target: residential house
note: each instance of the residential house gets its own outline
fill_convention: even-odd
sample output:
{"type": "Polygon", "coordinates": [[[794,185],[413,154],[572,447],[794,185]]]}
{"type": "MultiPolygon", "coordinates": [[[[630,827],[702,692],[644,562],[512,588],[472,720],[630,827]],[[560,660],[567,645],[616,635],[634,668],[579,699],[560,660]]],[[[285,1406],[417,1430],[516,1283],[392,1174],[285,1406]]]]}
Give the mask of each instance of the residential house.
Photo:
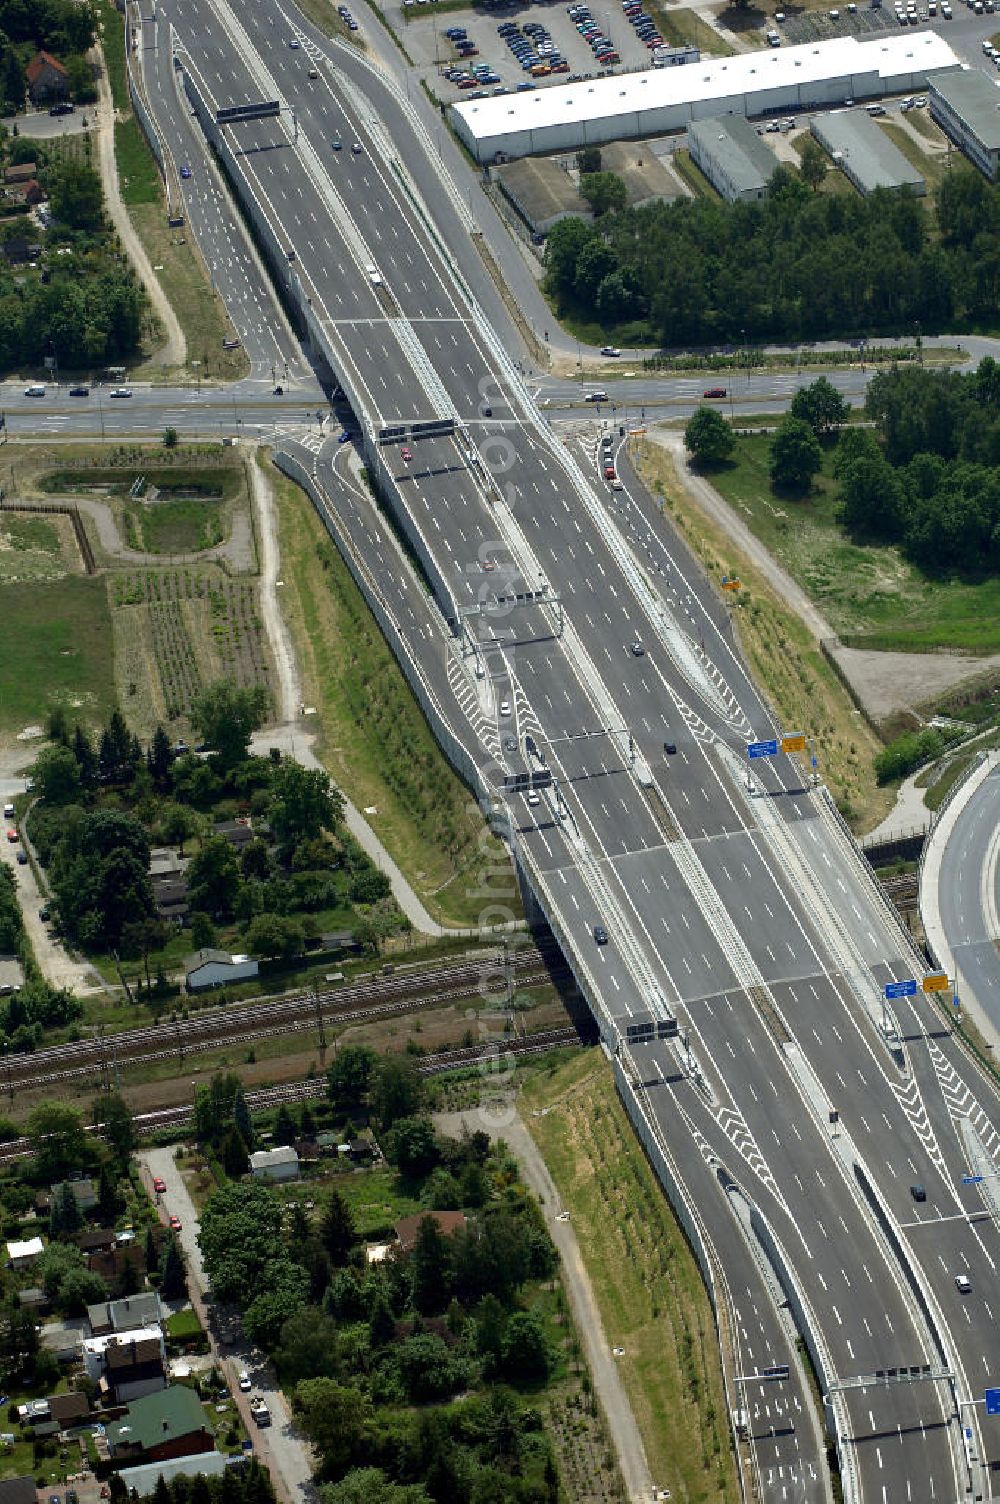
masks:
{"type": "Polygon", "coordinates": [[[257,1151],[250,1155],[250,1166],[254,1178],[281,1181],[297,1178],[299,1174],[299,1157],[294,1148],[290,1146],[280,1146],[273,1149],[257,1151]]]}
{"type": "Polygon", "coordinates": [[[153,900],[158,917],[164,921],[182,924],[189,912],[190,906],[188,899],[188,883],[184,877],[164,877],[152,879],[153,900]]]}
{"type": "Polygon", "coordinates": [[[127,1403],[166,1388],[166,1380],[161,1340],[157,1334],[125,1340],[114,1339],[106,1349],[103,1381],[117,1403],[127,1403]]]}
{"type": "Polygon", "coordinates": [[[407,1217],[396,1224],[394,1230],[402,1252],[409,1253],[416,1245],[419,1228],[422,1222],[428,1218],[435,1222],[444,1236],[452,1236],[466,1228],[467,1220],[463,1213],[456,1211],[427,1211],[407,1217]]]}
{"type": "Polygon", "coordinates": [[[96,1338],[112,1333],[132,1332],[144,1328],[158,1328],[162,1319],[162,1307],[157,1291],[149,1291],[111,1301],[100,1302],[86,1307],[92,1335],[96,1338]]]}
{"type": "Polygon", "coordinates": [[[240,851],[256,837],[249,823],[237,820],[219,822],[213,826],[212,834],[216,836],[222,836],[231,846],[240,851]]]}
{"type": "Polygon", "coordinates": [[[43,1287],[30,1287],[18,1291],[18,1300],[21,1307],[33,1310],[40,1315],[47,1313],[50,1307],[49,1297],[43,1287]]]}
{"type": "MultiPolygon", "coordinates": [[[[88,1178],[68,1181],[77,1204],[78,1209],[82,1215],[87,1215],[97,1204],[98,1197],[92,1180],[88,1178]]],[[[55,1202],[56,1197],[62,1191],[62,1182],[50,1186],[50,1205],[55,1202]]]]}
{"type": "Polygon", "coordinates": [[[64,1394],[49,1396],[46,1402],[53,1420],[57,1421],[63,1430],[85,1423],[91,1412],[90,1403],[85,1393],[75,1391],[64,1394]]]}
{"type": "Polygon", "coordinates": [[[204,948],[189,958],[186,971],[185,984],[189,993],[256,978],[259,970],[258,962],[246,955],[233,955],[219,949],[204,948]]]}
{"type": "Polygon", "coordinates": [[[4,171],[4,182],[8,185],[22,185],[37,177],[38,168],[36,162],[28,162],[9,166],[4,171]]]}
{"type": "Polygon", "coordinates": [[[86,1254],[87,1268],[100,1275],[106,1282],[111,1283],[123,1277],[127,1268],[131,1268],[137,1277],[137,1283],[141,1284],[146,1271],[144,1251],[143,1247],[137,1243],[121,1244],[116,1240],[115,1247],[105,1252],[91,1252],[86,1254]]]}
{"type": "Polygon", "coordinates": [[[119,1475],[131,1497],[135,1495],[141,1499],[153,1495],[160,1476],[168,1484],[175,1476],[220,1476],[229,1464],[240,1462],[240,1458],[230,1458],[214,1450],[121,1469],[119,1475]]]}
{"type": "Polygon", "coordinates": [[[75,1362],[79,1359],[82,1346],[85,1339],[86,1323],[82,1318],[78,1319],[73,1318],[62,1322],[52,1322],[44,1324],[39,1335],[40,1345],[61,1363],[75,1362]]]}
{"type": "Polygon", "coordinates": [[[37,1494],[34,1476],[21,1476],[0,1480],[0,1504],[36,1504],[37,1494]]]}
{"type": "Polygon", "coordinates": [[[115,1246],[115,1236],[114,1229],[102,1228],[84,1229],[76,1235],[75,1241],[85,1255],[96,1252],[106,1252],[112,1250],[115,1246]]]}
{"type": "Polygon", "coordinates": [[[69,91],[69,83],[66,69],[61,62],[45,50],[40,50],[28,64],[25,70],[29,95],[36,105],[65,98],[69,91]]]}
{"type": "Polygon", "coordinates": [[[41,1238],[37,1236],[28,1240],[8,1242],[6,1246],[9,1266],[16,1270],[29,1267],[44,1252],[44,1245],[41,1238]]]}
{"type": "Polygon", "coordinates": [[[201,1403],[193,1390],[182,1385],[172,1385],[130,1403],[125,1417],[107,1426],[107,1440],[111,1457],[118,1464],[129,1461],[155,1462],[214,1450],[214,1437],[201,1403]]]}

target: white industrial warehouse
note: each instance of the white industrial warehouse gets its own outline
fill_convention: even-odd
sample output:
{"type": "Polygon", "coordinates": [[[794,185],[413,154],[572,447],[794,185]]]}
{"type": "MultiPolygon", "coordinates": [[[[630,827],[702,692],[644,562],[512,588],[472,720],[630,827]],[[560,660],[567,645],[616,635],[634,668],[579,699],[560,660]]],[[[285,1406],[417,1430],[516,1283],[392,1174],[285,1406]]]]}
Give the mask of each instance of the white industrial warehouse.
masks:
{"type": "Polygon", "coordinates": [[[929,74],[962,66],[945,39],[928,30],[861,42],[853,36],[774,50],[760,51],[674,68],[619,75],[480,100],[460,101],[451,107],[451,118],[462,141],[479,161],[486,164],[532,155],[683,131],[692,120],[729,115],[756,116],[774,112],[791,112],[926,88],[929,74]]]}

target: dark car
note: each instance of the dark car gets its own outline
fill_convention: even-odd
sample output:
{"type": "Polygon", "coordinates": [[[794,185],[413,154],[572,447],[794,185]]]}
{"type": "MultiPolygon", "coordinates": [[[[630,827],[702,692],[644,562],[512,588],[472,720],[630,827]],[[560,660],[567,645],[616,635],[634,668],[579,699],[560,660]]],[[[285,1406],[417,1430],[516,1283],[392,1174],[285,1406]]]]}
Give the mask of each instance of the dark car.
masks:
{"type": "Polygon", "coordinates": [[[593,928],[593,938],[600,947],[609,943],[609,937],[606,929],[603,925],[597,924],[593,928]]]}
{"type": "Polygon", "coordinates": [[[925,1202],[927,1198],[926,1190],[923,1184],[915,1183],[910,1186],[910,1192],[912,1197],[915,1202],[925,1202]]]}
{"type": "Polygon", "coordinates": [[[669,741],[664,741],[664,753],[669,756],[676,755],[677,749],[676,744],[669,741]]]}
{"type": "Polygon", "coordinates": [[[69,395],[72,397],[85,397],[89,396],[89,387],[85,386],[74,386],[69,389],[69,395]]]}
{"type": "Polygon", "coordinates": [[[50,116],[60,116],[75,113],[75,106],[72,102],[65,101],[57,103],[50,107],[49,112],[50,116]]]}
{"type": "Polygon", "coordinates": [[[28,862],[28,858],[27,854],[23,849],[19,849],[16,854],[16,860],[18,865],[26,865],[28,862]]]}
{"type": "Polygon", "coordinates": [[[278,385],[273,388],[272,395],[277,396],[284,396],[284,390],[281,385],[278,385]]]}

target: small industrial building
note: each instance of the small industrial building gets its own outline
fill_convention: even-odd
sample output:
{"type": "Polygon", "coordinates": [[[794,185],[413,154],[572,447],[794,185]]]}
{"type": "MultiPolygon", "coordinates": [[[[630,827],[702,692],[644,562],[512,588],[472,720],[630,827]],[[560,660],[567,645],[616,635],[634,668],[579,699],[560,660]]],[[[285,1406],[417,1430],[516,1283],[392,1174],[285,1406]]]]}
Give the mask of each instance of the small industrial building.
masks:
{"type": "Polygon", "coordinates": [[[688,142],[691,158],[725,200],[729,202],[753,202],[766,198],[771,179],[778,165],[778,160],[752,126],[741,116],[710,118],[692,123],[688,131],[688,142]]]}
{"type": "Polygon", "coordinates": [[[1000,164],[1000,88],[994,80],[979,70],[969,69],[936,76],[929,81],[929,103],[932,118],[983,174],[992,181],[996,181],[1000,164]]]}
{"type": "Polygon", "coordinates": [[[550,155],[587,146],[685,131],[694,119],[798,113],[811,108],[842,105],[847,99],[873,99],[925,89],[930,73],[961,66],[948,43],[931,30],[864,40],[852,36],[713,59],[689,65],[612,76],[478,100],[460,100],[450,107],[450,117],[462,142],[480,163],[491,164],[532,155],[550,155]]]}
{"type": "Polygon", "coordinates": [[[846,110],[814,117],[810,122],[811,133],[862,195],[866,195],[878,188],[907,189],[919,197],[926,193],[925,180],[878,124],[864,110],[846,110]]]}
{"type": "Polygon", "coordinates": [[[186,971],[186,988],[190,993],[257,978],[259,970],[258,962],[247,955],[232,955],[219,949],[205,948],[189,958],[186,971]]]}
{"type": "Polygon", "coordinates": [[[299,1174],[299,1156],[292,1146],[280,1146],[273,1149],[257,1151],[250,1155],[251,1172],[255,1178],[282,1181],[297,1178],[299,1174]]]}
{"type": "Polygon", "coordinates": [[[591,206],[581,197],[574,177],[556,159],[527,157],[494,168],[490,175],[523,222],[533,234],[545,235],[561,220],[568,217],[592,218],[591,206]]]}

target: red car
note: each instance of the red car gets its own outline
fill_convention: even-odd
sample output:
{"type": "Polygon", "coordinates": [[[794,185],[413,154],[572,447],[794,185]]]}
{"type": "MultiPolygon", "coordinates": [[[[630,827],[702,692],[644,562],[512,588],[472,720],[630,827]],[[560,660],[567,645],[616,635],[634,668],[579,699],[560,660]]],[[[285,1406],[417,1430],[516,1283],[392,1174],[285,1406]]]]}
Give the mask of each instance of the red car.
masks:
{"type": "Polygon", "coordinates": [[[703,395],[703,399],[724,399],[727,395],[727,389],[724,387],[715,387],[704,390],[703,395]]]}
{"type": "Polygon", "coordinates": [[[7,835],[8,842],[13,843],[18,843],[19,837],[17,830],[13,828],[8,828],[7,835]]]}
{"type": "Polygon", "coordinates": [[[180,1231],[182,1226],[181,1222],[178,1216],[175,1214],[170,1216],[169,1221],[169,1225],[172,1230],[176,1232],[180,1231]]]}
{"type": "Polygon", "coordinates": [[[409,462],[413,459],[412,450],[407,446],[403,446],[400,452],[402,460],[405,462],[409,462]]]}
{"type": "Polygon", "coordinates": [[[164,1193],[166,1190],[166,1185],[164,1180],[159,1177],[154,1177],[153,1184],[154,1191],[157,1193],[164,1193]]]}

